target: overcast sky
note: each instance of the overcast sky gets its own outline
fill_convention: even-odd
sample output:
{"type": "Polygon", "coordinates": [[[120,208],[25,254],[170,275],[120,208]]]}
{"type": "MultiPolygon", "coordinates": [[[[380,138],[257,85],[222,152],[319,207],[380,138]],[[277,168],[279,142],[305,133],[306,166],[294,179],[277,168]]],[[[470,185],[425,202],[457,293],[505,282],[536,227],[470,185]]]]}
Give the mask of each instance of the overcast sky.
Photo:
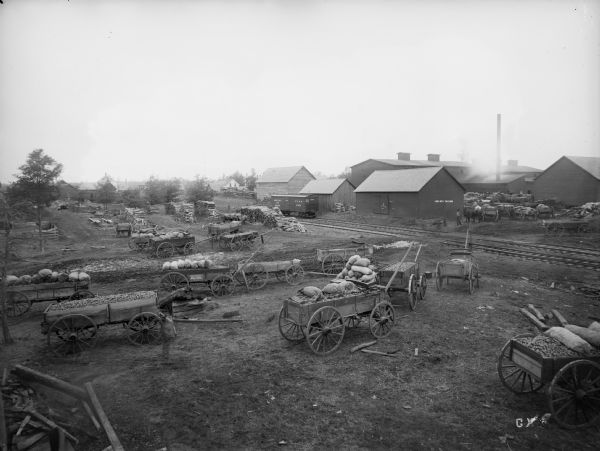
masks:
{"type": "Polygon", "coordinates": [[[411,152],[414,159],[425,159],[428,153],[441,153],[442,159],[455,160],[465,153],[471,159],[494,164],[496,147],[496,113],[502,113],[502,160],[518,159],[521,164],[544,168],[563,155],[600,156],[600,1],[588,1],[465,1],[199,1],[5,0],[0,7],[0,181],[9,181],[32,150],[41,148],[64,165],[64,180],[97,182],[105,173],[119,180],[146,180],[151,174],[163,178],[205,176],[212,178],[238,170],[243,173],[275,166],[305,165],[309,170],[333,175],[367,158],[395,158],[395,152],[411,152]]]}

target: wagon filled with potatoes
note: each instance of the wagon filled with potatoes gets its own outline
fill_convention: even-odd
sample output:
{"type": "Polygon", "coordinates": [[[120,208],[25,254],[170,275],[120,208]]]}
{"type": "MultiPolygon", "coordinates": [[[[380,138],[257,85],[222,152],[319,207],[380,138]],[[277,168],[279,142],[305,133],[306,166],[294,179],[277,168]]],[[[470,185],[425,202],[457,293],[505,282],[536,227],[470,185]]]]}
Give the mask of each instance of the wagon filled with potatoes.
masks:
{"type": "Polygon", "coordinates": [[[127,330],[129,342],[137,345],[157,343],[161,341],[161,322],[156,291],[139,291],[132,292],[78,299],[52,304],[45,309],[41,325],[42,333],[46,335],[49,349],[56,355],[63,356],[79,353],[92,348],[95,344],[98,337],[98,330],[100,326],[115,324],[122,324],[127,330]]]}

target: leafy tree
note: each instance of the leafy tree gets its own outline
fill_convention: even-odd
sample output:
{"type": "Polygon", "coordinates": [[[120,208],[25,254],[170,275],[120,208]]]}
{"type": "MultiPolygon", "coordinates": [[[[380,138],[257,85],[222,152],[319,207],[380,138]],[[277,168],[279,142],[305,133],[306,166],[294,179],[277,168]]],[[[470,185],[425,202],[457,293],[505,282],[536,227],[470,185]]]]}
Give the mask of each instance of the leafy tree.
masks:
{"type": "Polygon", "coordinates": [[[9,196],[12,201],[22,200],[32,202],[37,210],[37,221],[39,233],[40,247],[41,252],[44,253],[42,233],[42,209],[50,205],[50,203],[59,197],[56,181],[61,173],[63,168],[62,164],[57,163],[53,158],[48,155],[44,154],[43,149],[36,149],[29,154],[26,163],[19,167],[21,174],[16,175],[17,181],[13,183],[9,189],[9,196]]]}
{"type": "Polygon", "coordinates": [[[161,180],[152,175],[146,183],[146,190],[148,201],[152,204],[159,204],[173,201],[181,193],[180,181],[176,179],[166,180],[161,180]]]}
{"type": "Polygon", "coordinates": [[[195,180],[187,183],[185,189],[185,198],[187,202],[195,203],[195,202],[203,200],[209,201],[213,199],[214,192],[210,186],[207,179],[203,177],[196,176],[195,180]]]}
{"type": "Polygon", "coordinates": [[[135,189],[129,189],[121,192],[121,199],[125,206],[135,208],[141,208],[146,205],[147,201],[143,199],[141,194],[139,190],[135,189]]]}
{"type": "Polygon", "coordinates": [[[112,179],[107,175],[106,175],[98,181],[97,185],[98,197],[98,201],[104,205],[105,210],[107,209],[107,205],[115,200],[116,196],[116,189],[112,182],[112,179]]]}
{"type": "Polygon", "coordinates": [[[228,177],[236,181],[240,186],[244,186],[245,182],[245,177],[238,171],[237,171],[232,174],[228,177]]]}
{"type": "Polygon", "coordinates": [[[245,179],[245,184],[246,188],[250,191],[255,191],[256,187],[257,175],[254,168],[252,168],[251,171],[250,175],[247,175],[245,179]]]}

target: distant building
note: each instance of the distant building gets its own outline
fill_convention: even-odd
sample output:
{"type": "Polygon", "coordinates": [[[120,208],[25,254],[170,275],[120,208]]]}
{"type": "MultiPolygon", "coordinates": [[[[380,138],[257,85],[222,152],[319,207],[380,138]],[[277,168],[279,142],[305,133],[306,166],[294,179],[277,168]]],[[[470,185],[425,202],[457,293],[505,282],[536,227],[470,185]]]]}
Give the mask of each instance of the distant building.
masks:
{"type": "Polygon", "coordinates": [[[467,192],[488,193],[509,193],[513,194],[526,193],[530,193],[532,188],[531,183],[526,175],[515,174],[501,175],[498,181],[495,174],[489,174],[487,175],[474,175],[463,179],[461,183],[467,192]]]}
{"type": "Polygon", "coordinates": [[[537,177],[533,184],[533,192],[536,200],[545,200],[552,199],[560,201],[569,206],[581,205],[587,202],[595,202],[600,201],[600,157],[563,156],[550,166],[537,177]]]}
{"type": "Polygon", "coordinates": [[[77,201],[79,198],[79,192],[78,188],[68,183],[63,180],[59,180],[56,184],[57,189],[59,194],[59,199],[65,201],[77,201]]]}
{"type": "Polygon", "coordinates": [[[72,183],[70,184],[78,189],[78,194],[77,201],[86,201],[97,202],[97,196],[98,192],[97,188],[96,183],[81,182],[82,183],[72,183]]]}
{"type": "Polygon", "coordinates": [[[287,167],[269,168],[256,180],[256,189],[257,199],[261,200],[273,194],[297,194],[312,180],[316,178],[303,166],[295,166],[291,167],[287,167]]]}
{"type": "Polygon", "coordinates": [[[452,217],[453,212],[458,208],[462,208],[465,189],[447,169],[440,167],[424,167],[419,168],[396,170],[379,170],[372,173],[355,191],[357,213],[362,214],[376,213],[394,217],[413,218],[452,217]]]}
{"type": "Polygon", "coordinates": [[[335,204],[339,203],[346,206],[355,205],[355,196],[354,191],[355,187],[345,178],[339,178],[337,179],[322,179],[310,181],[305,187],[300,190],[300,194],[315,194],[318,198],[318,212],[335,211],[335,204]]]}
{"type": "Polygon", "coordinates": [[[241,185],[237,181],[232,178],[227,178],[208,182],[209,186],[217,193],[224,190],[231,190],[240,189],[241,185]]]}

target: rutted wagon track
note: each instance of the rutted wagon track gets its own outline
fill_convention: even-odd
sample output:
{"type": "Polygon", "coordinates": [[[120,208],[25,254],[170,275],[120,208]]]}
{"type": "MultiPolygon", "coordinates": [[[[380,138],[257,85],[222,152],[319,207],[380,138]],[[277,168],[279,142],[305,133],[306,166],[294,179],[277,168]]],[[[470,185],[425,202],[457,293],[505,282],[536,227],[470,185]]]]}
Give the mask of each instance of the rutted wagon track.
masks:
{"type": "MultiPolygon", "coordinates": [[[[486,252],[508,257],[587,269],[600,271],[600,251],[586,248],[579,248],[556,245],[547,245],[508,240],[484,238],[477,236],[474,240],[473,248],[486,252]]],[[[306,221],[310,225],[351,231],[398,237],[405,236],[412,238],[421,237],[439,238],[446,237],[450,238],[443,241],[443,244],[455,246],[463,246],[465,241],[451,238],[458,238],[457,234],[427,231],[409,227],[400,227],[373,225],[355,222],[338,220],[319,220],[306,221]]]]}

